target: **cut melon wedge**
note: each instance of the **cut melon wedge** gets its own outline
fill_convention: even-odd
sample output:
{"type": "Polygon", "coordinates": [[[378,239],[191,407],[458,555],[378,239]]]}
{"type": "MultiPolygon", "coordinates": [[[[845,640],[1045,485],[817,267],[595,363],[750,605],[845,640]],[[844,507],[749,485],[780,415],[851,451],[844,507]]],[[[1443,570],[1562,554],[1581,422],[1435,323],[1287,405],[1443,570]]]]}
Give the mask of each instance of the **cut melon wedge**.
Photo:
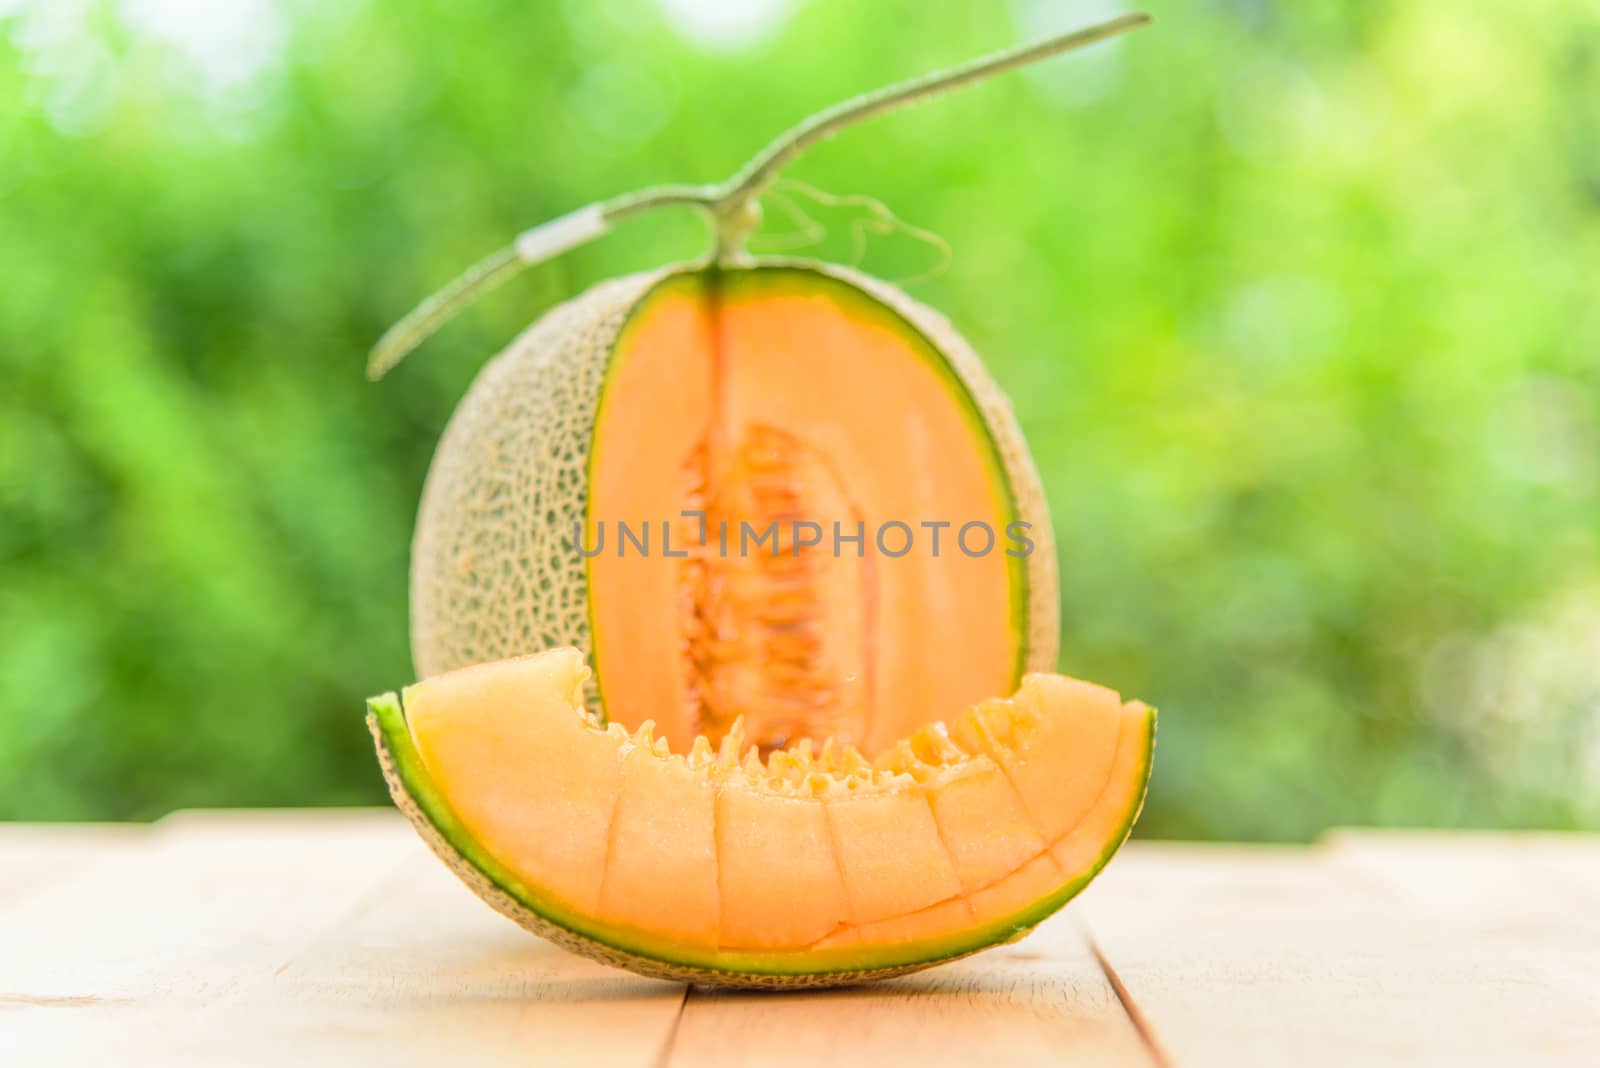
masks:
{"type": "Polygon", "coordinates": [[[1126,838],[1141,808],[1153,756],[1155,712],[1099,687],[1054,675],[1027,675],[1014,698],[985,701],[946,725],[926,725],[870,762],[846,745],[805,743],[762,759],[735,724],[716,749],[700,738],[688,753],[673,753],[647,722],[638,732],[601,724],[584,709],[587,670],[577,649],[563,649],[461,669],[370,701],[368,718],[392,795],[433,849],[488,903],[533,931],[574,950],[648,975],[725,986],[820,986],[901,974],[1020,937],[1082,889],[1126,838]]]}

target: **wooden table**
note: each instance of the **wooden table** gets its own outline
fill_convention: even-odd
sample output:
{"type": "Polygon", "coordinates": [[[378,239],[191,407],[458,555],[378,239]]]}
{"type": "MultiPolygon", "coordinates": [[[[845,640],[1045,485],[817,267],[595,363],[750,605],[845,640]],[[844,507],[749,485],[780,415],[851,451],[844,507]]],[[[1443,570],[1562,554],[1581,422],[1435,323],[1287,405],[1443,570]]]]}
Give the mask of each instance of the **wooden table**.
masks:
{"type": "Polygon", "coordinates": [[[0,1065],[286,1064],[743,1066],[888,1064],[1133,1066],[1600,1065],[1600,837],[1343,831],[1310,848],[1132,843],[1082,898],[1022,943],[877,986],[804,994],[721,994],[633,977],[567,954],[521,932],[459,887],[392,811],[345,811],[179,814],[150,827],[0,825],[0,1065]]]}

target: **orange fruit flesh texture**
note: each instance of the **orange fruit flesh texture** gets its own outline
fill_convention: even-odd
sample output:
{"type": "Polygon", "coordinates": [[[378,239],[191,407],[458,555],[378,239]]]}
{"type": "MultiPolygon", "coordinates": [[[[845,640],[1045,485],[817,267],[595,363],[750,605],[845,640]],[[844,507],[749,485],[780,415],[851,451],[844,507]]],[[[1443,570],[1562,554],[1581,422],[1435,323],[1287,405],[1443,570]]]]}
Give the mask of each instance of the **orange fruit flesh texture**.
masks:
{"type": "Polygon", "coordinates": [[[870,762],[855,749],[833,742],[817,750],[808,743],[762,758],[735,725],[716,749],[702,737],[686,753],[675,752],[646,725],[637,731],[599,724],[583,707],[586,667],[574,648],[467,668],[418,683],[403,693],[406,724],[429,777],[473,839],[523,883],[608,930],[693,952],[812,953],[842,947],[931,942],[1007,918],[1082,881],[1122,839],[1142,799],[1153,729],[1153,712],[1098,686],[1052,675],[1028,675],[1013,699],[983,701],[944,724],[927,724],[870,762]]]}
{"type": "Polygon", "coordinates": [[[916,329],[860,290],[816,272],[769,267],[679,274],[664,282],[636,307],[613,350],[592,439],[588,470],[587,560],[593,653],[601,700],[612,716],[648,709],[660,733],[681,753],[702,733],[715,742],[742,716],[748,743],[768,753],[801,740],[837,739],[873,756],[922,725],[1017,686],[1024,656],[1022,563],[1005,529],[1015,516],[1003,465],[973,403],[940,354],[916,329]],[[619,524],[649,527],[649,553],[622,539],[619,524]],[[965,523],[985,524],[969,530],[964,554],[956,539],[965,523]],[[670,551],[664,553],[662,521],[670,521],[670,551]],[[775,521],[777,538],[758,541],[775,521]]]}

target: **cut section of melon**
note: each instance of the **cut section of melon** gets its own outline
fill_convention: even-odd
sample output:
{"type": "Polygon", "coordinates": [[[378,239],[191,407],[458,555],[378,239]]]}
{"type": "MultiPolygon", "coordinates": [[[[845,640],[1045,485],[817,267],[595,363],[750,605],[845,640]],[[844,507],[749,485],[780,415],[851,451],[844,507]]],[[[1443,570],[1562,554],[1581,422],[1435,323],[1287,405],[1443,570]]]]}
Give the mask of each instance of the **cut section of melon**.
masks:
{"type": "Polygon", "coordinates": [[[1155,712],[1101,688],[1049,675],[1028,675],[1014,698],[984,701],[944,725],[927,725],[870,763],[849,745],[802,745],[763,758],[747,745],[737,722],[715,750],[703,737],[686,753],[675,753],[646,726],[637,732],[599,724],[583,707],[587,671],[578,650],[568,648],[454,671],[369,702],[369,720],[394,798],[433,848],[487,901],[524,925],[570,948],[644,973],[722,985],[824,985],[902,973],[1018,937],[1079,892],[1125,839],[1142,804],[1154,743],[1155,712]]]}
{"type": "Polygon", "coordinates": [[[1056,664],[1058,603],[1053,541],[1040,483],[1009,406],[973,351],[941,316],[892,288],[846,269],[769,260],[736,267],[677,268],[608,282],[550,312],[482,372],[450,422],[429,473],[413,545],[412,622],[416,663],[424,676],[566,644],[585,650],[595,671],[587,695],[596,714],[634,729],[648,716],[679,753],[701,735],[715,742],[741,718],[747,742],[764,753],[831,737],[872,757],[925,722],[950,719],[979,699],[1015,691],[1024,672],[1056,664]]]}
{"type": "Polygon", "coordinates": [[[683,748],[699,733],[716,740],[740,716],[752,743],[768,751],[805,738],[839,738],[873,754],[942,710],[946,715],[1016,683],[1025,657],[1026,582],[1022,557],[1007,554],[1006,527],[1019,519],[996,444],[971,396],[939,350],[902,317],[859,290],[811,271],[766,268],[677,275],[639,302],[614,347],[595,421],[587,510],[591,622],[602,696],[614,714],[653,708],[660,732],[683,748]],[[683,562],[663,556],[660,529],[654,549],[617,542],[624,524],[682,515],[698,513],[671,529],[683,562]],[[963,656],[943,655],[959,641],[963,656]]]}

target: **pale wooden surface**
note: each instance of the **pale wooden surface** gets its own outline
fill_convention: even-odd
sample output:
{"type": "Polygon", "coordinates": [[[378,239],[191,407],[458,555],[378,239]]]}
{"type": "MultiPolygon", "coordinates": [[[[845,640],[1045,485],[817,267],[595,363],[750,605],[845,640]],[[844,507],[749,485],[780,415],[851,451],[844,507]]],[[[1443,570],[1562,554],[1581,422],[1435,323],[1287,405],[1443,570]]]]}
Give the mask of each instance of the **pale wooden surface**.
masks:
{"type": "Polygon", "coordinates": [[[485,908],[432,859],[393,812],[183,813],[149,828],[0,826],[0,1065],[288,1064],[668,1066],[822,1064],[1162,1066],[1479,1065],[1600,1065],[1600,836],[1339,831],[1314,848],[1131,844],[1083,898],[1022,943],[878,986],[790,995],[703,992],[610,970],[533,939],[485,908]]]}

